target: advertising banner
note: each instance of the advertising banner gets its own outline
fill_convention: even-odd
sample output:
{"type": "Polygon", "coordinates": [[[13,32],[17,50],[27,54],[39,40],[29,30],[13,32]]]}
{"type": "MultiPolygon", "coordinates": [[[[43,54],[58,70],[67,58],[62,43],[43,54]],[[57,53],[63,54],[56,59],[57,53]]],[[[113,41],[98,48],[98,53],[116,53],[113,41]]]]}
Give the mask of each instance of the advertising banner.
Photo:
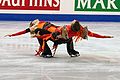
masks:
{"type": "Polygon", "coordinates": [[[9,10],[60,10],[60,0],[0,0],[0,9],[9,10]]]}
{"type": "Polygon", "coordinates": [[[76,19],[82,21],[99,21],[116,22],[120,22],[120,0],[0,0],[0,20],[9,20],[9,21],[13,20],[24,21],[28,21],[36,19],[36,18],[47,21],[70,21],[76,19]]]}
{"type": "Polygon", "coordinates": [[[93,11],[106,12],[120,12],[120,0],[75,0],[75,11],[93,11]]]}

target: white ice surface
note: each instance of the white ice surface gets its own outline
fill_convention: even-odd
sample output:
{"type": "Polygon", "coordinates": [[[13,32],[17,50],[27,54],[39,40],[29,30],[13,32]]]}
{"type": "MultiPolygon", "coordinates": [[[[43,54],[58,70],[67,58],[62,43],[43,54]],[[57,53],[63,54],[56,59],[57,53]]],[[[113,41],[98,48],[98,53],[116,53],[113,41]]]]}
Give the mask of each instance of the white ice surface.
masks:
{"type": "MultiPolygon", "coordinates": [[[[88,26],[89,30],[103,35],[111,35],[115,37],[111,39],[106,39],[90,38],[87,40],[83,40],[74,44],[75,45],[75,49],[80,52],[81,56],[72,58],[68,55],[66,50],[66,46],[65,44],[59,45],[59,46],[56,53],[55,58],[46,59],[44,58],[34,56],[35,52],[35,51],[38,47],[38,43],[36,39],[31,39],[29,33],[20,36],[14,37],[4,37],[4,35],[13,33],[26,29],[29,24],[29,22],[21,22],[17,21],[15,22],[9,21],[11,22],[1,21],[0,24],[0,80],[120,80],[120,29],[120,23],[115,23],[95,22],[81,22],[82,25],[87,26],[88,26]]],[[[61,25],[68,24],[71,22],[52,22],[58,25],[61,25]]],[[[52,42],[48,41],[49,46],[52,46],[52,42]]]]}

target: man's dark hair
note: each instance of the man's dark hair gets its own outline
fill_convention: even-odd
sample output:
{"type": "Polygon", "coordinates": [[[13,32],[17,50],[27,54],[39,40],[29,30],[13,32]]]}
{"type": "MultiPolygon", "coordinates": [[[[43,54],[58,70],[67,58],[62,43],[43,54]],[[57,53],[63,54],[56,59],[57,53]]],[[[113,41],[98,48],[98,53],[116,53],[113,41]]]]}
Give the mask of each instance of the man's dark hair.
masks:
{"type": "Polygon", "coordinates": [[[79,31],[80,30],[80,26],[81,26],[79,22],[80,21],[75,21],[75,22],[71,24],[71,30],[75,32],[79,31]]]}

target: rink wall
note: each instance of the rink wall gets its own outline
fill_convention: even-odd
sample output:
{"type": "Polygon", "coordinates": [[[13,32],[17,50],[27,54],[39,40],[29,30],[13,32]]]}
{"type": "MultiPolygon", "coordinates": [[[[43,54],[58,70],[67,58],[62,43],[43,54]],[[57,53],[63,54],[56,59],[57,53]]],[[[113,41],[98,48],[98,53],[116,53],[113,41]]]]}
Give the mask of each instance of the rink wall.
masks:
{"type": "Polygon", "coordinates": [[[28,21],[33,20],[37,18],[41,20],[50,21],[70,21],[76,19],[80,21],[95,21],[112,22],[120,22],[120,6],[119,4],[120,0],[83,0],[85,1],[81,0],[0,0],[0,20],[3,21],[28,21]]]}

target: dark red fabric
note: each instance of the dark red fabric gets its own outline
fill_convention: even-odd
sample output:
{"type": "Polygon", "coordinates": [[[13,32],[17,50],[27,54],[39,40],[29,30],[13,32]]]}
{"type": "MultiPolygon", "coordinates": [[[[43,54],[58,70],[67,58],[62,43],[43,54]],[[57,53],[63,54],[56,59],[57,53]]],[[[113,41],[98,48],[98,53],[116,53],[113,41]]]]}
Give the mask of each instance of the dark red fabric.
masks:
{"type": "Polygon", "coordinates": [[[88,31],[88,36],[92,37],[101,38],[110,38],[110,36],[107,36],[101,35],[88,31]]]}
{"type": "Polygon", "coordinates": [[[26,30],[25,30],[18,32],[11,35],[12,36],[16,36],[21,35],[26,33],[26,30]]]}

